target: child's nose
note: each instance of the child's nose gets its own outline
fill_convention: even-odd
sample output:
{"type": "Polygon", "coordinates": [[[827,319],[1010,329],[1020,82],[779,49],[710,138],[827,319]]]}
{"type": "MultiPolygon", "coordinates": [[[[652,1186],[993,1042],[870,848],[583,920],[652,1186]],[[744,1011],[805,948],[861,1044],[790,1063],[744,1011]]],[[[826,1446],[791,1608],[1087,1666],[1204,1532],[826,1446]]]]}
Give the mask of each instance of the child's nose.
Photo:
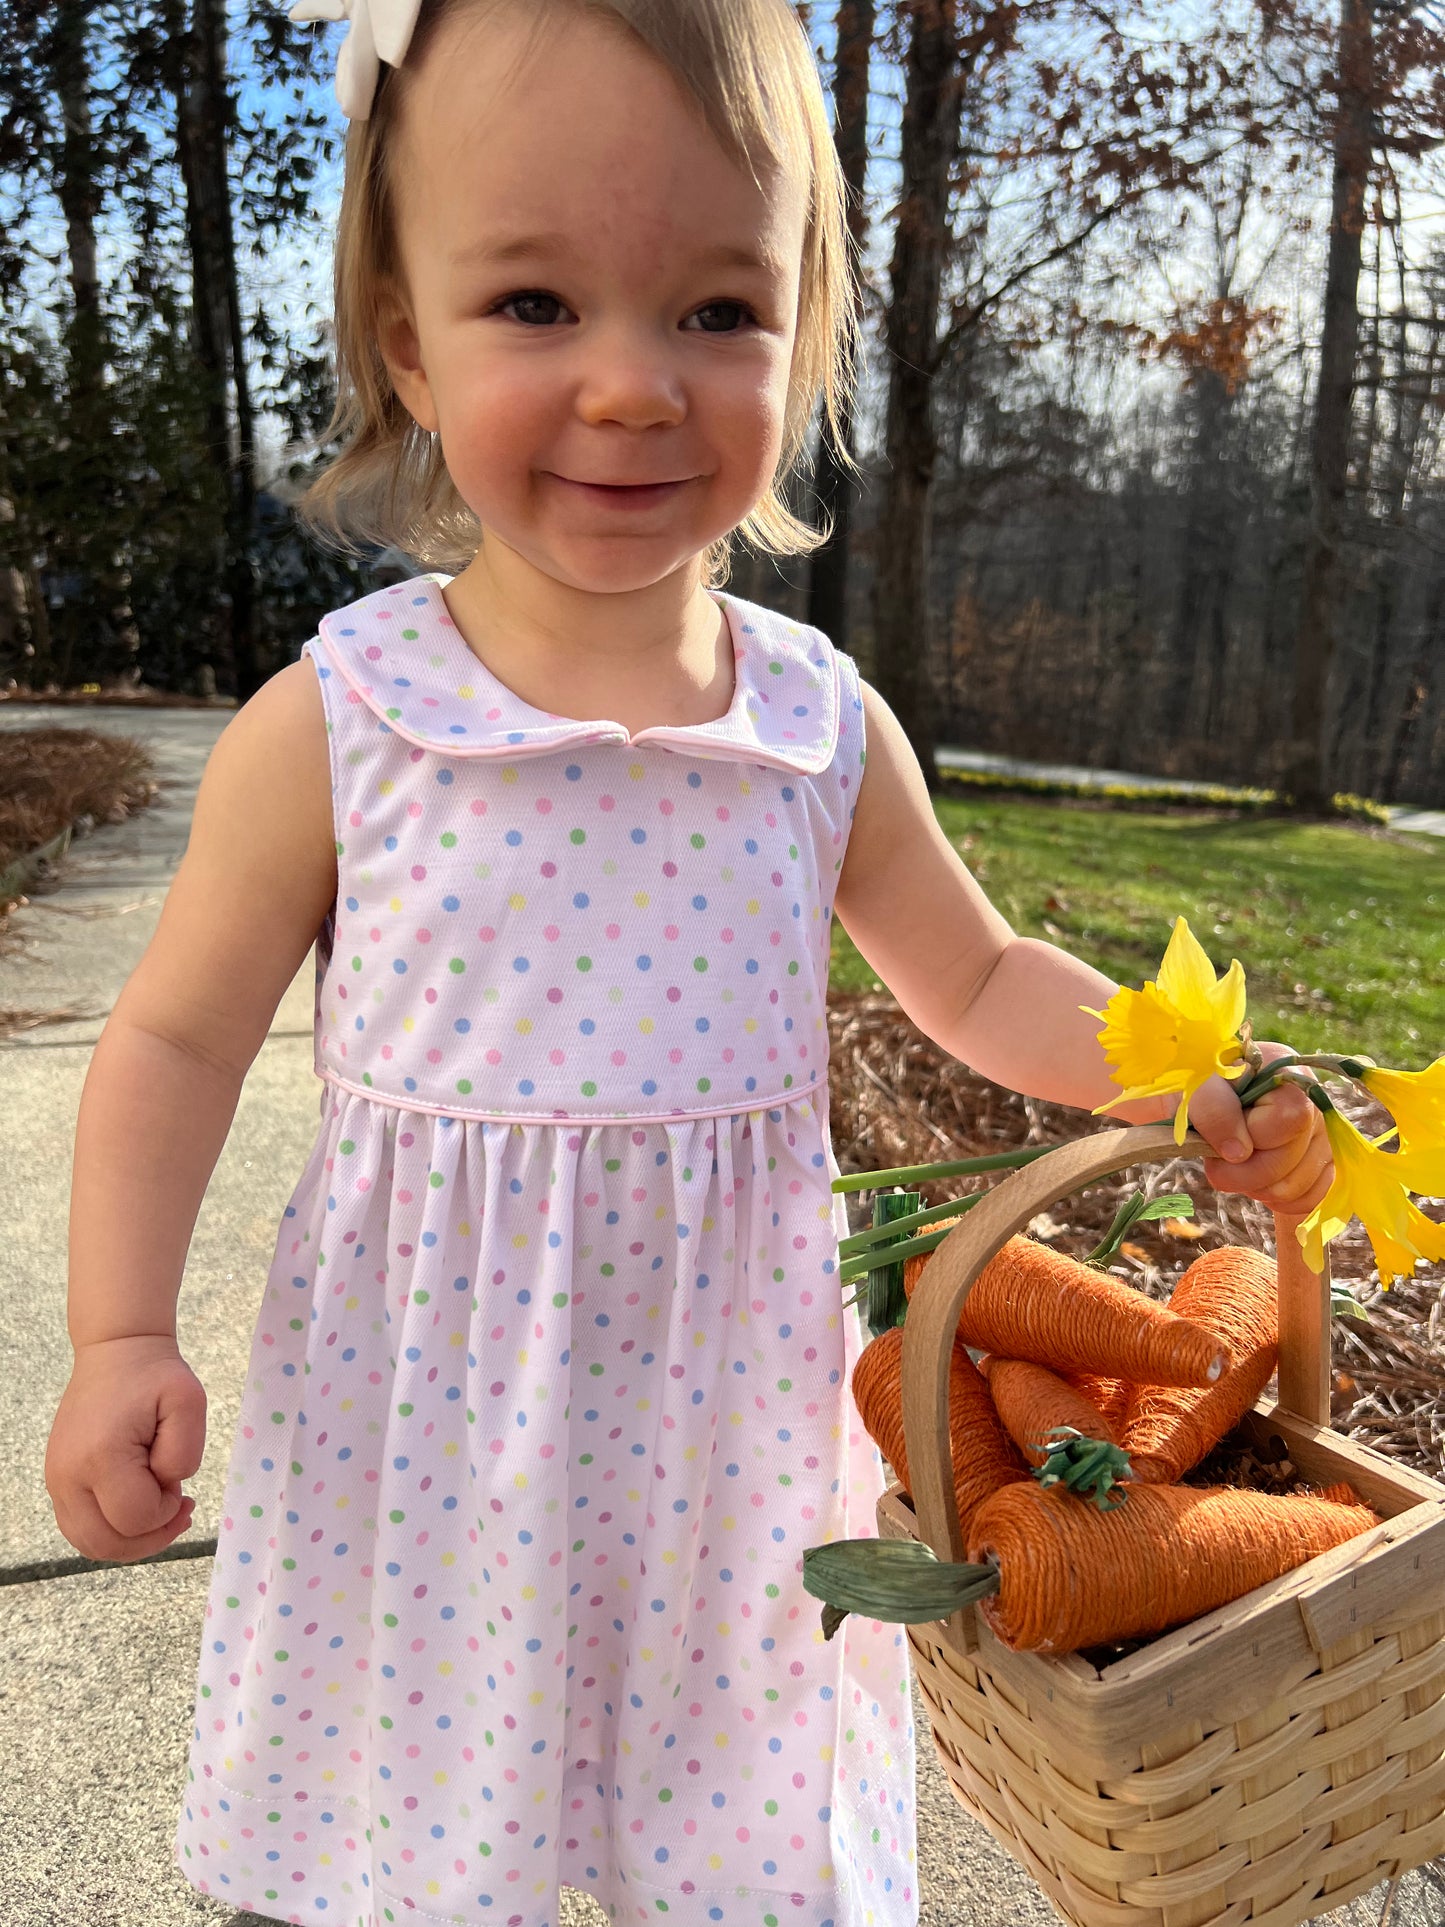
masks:
{"type": "Polygon", "coordinates": [[[584,366],[577,405],[579,414],[590,425],[617,424],[633,429],[679,424],[688,413],[684,386],[656,334],[617,330],[595,336],[584,366]]]}

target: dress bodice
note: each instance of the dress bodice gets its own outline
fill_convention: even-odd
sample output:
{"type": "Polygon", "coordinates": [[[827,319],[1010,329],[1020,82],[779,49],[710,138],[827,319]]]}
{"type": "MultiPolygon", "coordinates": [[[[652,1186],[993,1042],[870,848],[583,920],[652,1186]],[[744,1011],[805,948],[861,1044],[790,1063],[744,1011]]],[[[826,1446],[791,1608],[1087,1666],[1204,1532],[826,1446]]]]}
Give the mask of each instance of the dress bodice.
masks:
{"type": "Polygon", "coordinates": [[[436,576],[378,591],[325,618],[306,648],[321,681],[331,759],[339,890],[317,944],[316,1071],[329,1082],[410,1109],[538,1122],[567,1117],[616,1120],[758,1110],[827,1084],[826,1004],[833,898],[846,847],[865,750],[856,666],[819,633],[737,598],[721,597],[734,643],[735,691],[727,715],[709,723],[628,731],[618,722],[567,718],[527,705],[491,674],[453,626],[436,576]]]}

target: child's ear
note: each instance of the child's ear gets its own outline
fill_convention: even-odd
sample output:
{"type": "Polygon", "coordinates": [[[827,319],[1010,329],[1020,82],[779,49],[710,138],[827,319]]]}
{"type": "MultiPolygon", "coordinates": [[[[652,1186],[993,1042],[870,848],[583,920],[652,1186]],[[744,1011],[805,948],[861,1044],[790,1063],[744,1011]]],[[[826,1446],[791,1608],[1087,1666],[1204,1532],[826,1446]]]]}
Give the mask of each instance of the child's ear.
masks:
{"type": "Polygon", "coordinates": [[[426,372],[422,364],[419,340],[404,291],[390,281],[382,292],[379,308],[378,347],[399,399],[420,427],[427,432],[437,433],[439,421],[426,372]]]}

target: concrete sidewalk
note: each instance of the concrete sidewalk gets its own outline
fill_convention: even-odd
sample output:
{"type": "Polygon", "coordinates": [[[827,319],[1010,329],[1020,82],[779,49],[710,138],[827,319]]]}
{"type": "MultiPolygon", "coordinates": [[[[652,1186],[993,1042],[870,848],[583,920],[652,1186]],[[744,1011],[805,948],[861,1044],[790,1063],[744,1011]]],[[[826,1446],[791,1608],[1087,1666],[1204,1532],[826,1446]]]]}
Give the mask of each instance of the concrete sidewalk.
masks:
{"type": "MultiPolygon", "coordinates": [[[[48,1430],[71,1368],[65,1318],[67,1196],[74,1122],[89,1057],[109,1009],[153,932],[169,881],[184,850],[197,781],[229,712],[65,707],[49,711],[0,709],[0,729],[54,720],[135,735],[153,746],[164,786],[156,807],[80,840],[64,863],[62,886],[14,915],[22,953],[0,959],[0,1007],[71,1008],[77,1015],[0,1043],[0,1168],[9,1234],[0,1245],[0,1333],[11,1368],[0,1381],[0,1417],[10,1448],[0,1463],[0,1923],[8,1927],[181,1927],[182,1923],[258,1920],[195,1894],[171,1862],[171,1838],[183,1791],[194,1678],[224,1479],[257,1307],[281,1212],[310,1149],[319,1116],[319,1088],[311,1070],[312,960],[297,973],[253,1067],[193,1238],[179,1310],[180,1347],[209,1392],[208,1437],[192,1530],[169,1555],[143,1564],[58,1576],[53,1568],[77,1556],[57,1530],[42,1478],[48,1430]]],[[[1057,1919],[1031,1880],[955,1802],[934,1753],[926,1707],[915,1687],[922,1927],[1046,1927],[1057,1919]]],[[[1399,1883],[1390,1927],[1438,1927],[1445,1918],[1445,1883],[1424,1869],[1399,1883]]],[[[1384,1886],[1321,1918],[1333,1927],[1373,1927],[1388,1896],[1384,1886]]],[[[562,1912],[570,1927],[602,1927],[606,1916],[590,1898],[564,1891],[562,1912]]]]}

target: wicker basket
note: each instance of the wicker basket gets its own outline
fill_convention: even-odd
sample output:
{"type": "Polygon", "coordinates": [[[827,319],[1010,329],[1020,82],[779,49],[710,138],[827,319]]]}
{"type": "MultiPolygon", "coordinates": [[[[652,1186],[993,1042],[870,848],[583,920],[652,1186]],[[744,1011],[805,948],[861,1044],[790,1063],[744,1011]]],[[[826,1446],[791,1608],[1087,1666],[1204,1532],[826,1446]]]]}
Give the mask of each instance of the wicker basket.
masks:
{"type": "MultiPolygon", "coordinates": [[[[1292,1219],[1276,1220],[1280,1284],[1279,1403],[1263,1400],[1240,1429],[1262,1445],[1278,1439],[1310,1482],[1348,1479],[1383,1519],[1375,1529],[1099,1670],[1080,1657],[1012,1653],[973,1609],[906,1629],[938,1752],[956,1798],[1028,1869],[1061,1918],[1080,1927],[1296,1927],[1445,1850],[1445,1487],[1328,1429],[1329,1283],[1303,1266],[1292,1219]]],[[[903,1419],[914,1495],[893,1485],[878,1502],[879,1534],[923,1540],[944,1560],[965,1560],[946,1447],[949,1356],[961,1306],[979,1269],[1039,1212],[1089,1182],[1137,1165],[1206,1151],[1196,1135],[1177,1146],[1168,1125],[1111,1131],[1075,1141],[1009,1176],[947,1236],[916,1285],[903,1335],[903,1419]]]]}

